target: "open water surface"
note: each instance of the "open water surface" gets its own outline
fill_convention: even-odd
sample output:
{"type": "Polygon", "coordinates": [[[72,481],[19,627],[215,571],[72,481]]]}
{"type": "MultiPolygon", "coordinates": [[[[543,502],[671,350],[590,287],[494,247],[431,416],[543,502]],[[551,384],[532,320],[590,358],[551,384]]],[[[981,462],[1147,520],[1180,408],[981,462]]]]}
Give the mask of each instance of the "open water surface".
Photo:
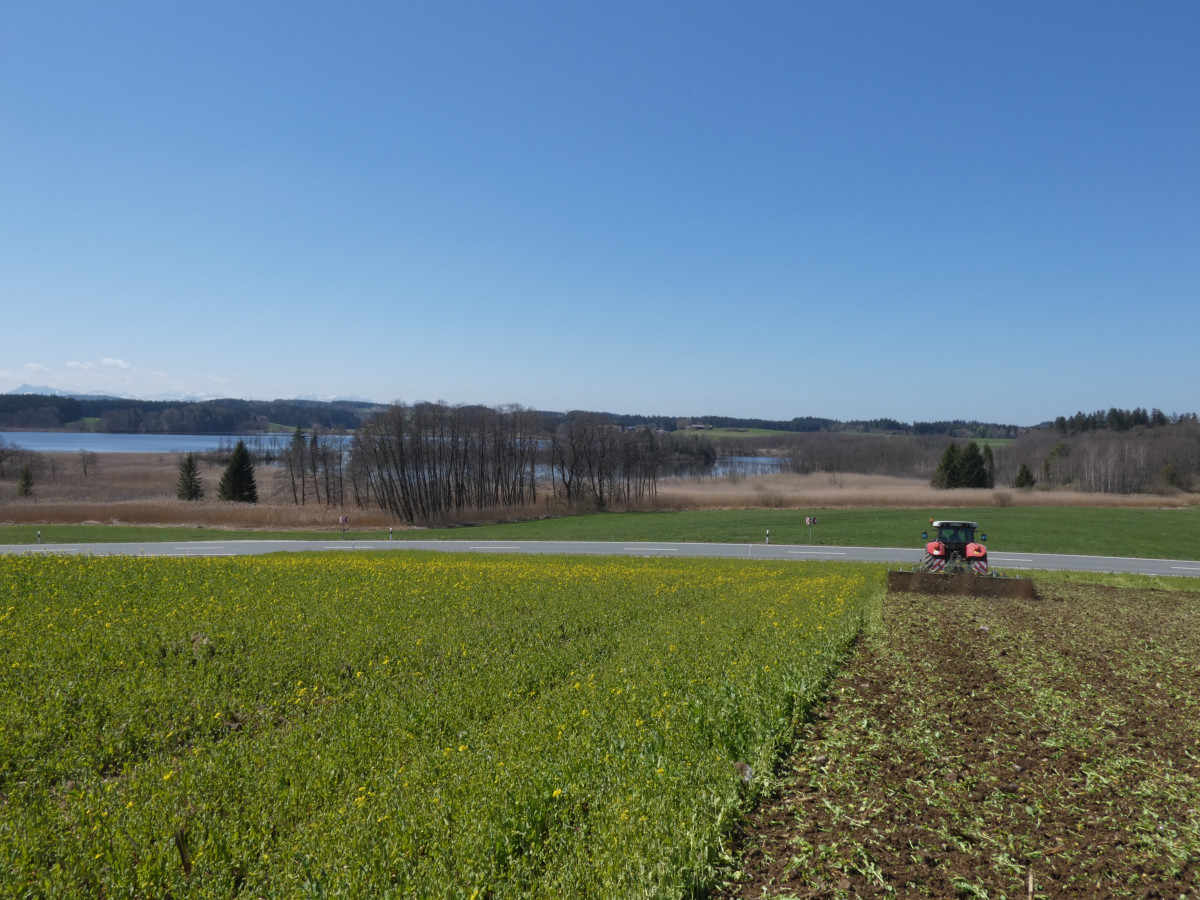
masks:
{"type": "Polygon", "coordinates": [[[248,446],[254,441],[287,440],[291,435],[257,435],[121,434],[74,432],[0,431],[0,438],[8,445],[35,452],[70,452],[87,451],[99,453],[196,452],[216,450],[224,446],[232,447],[239,440],[245,440],[248,446]]]}

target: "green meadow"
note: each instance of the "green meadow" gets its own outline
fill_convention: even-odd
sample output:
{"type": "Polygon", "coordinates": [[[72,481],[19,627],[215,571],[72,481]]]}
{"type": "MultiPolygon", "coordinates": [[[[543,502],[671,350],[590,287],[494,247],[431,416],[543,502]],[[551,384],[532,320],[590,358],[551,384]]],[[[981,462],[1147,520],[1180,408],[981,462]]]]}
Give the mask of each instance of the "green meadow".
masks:
{"type": "MultiPolygon", "coordinates": [[[[928,509],[703,510],[635,513],[603,513],[549,518],[502,524],[438,529],[395,529],[395,537],[409,539],[637,541],[752,543],[765,541],[769,530],[771,543],[895,547],[918,547],[931,518],[960,518],[978,522],[994,552],[1036,552],[1173,559],[1200,559],[1200,506],[1178,509],[1143,509],[1072,507],[995,507],[928,509]],[[810,530],[805,517],[816,516],[817,524],[810,530]]],[[[0,526],[0,543],[23,544],[35,542],[40,527],[43,543],[127,541],[173,541],[227,539],[327,539],[340,533],[325,531],[249,531],[141,526],[87,525],[42,526],[0,526]]],[[[387,539],[386,529],[347,531],[346,539],[369,540],[387,539]]]]}

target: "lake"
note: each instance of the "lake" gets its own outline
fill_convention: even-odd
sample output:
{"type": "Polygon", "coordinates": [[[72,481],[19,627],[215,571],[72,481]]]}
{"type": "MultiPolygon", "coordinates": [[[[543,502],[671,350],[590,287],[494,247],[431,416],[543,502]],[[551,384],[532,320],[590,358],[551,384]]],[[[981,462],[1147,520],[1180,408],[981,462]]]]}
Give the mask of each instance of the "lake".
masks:
{"type": "Polygon", "coordinates": [[[715,461],[711,470],[706,474],[710,477],[750,476],[774,474],[788,471],[789,460],[783,457],[737,456],[735,457],[718,457],[715,461]]]}
{"type": "Polygon", "coordinates": [[[233,446],[240,439],[250,445],[255,441],[289,440],[291,435],[241,435],[137,434],[120,434],[71,432],[0,431],[0,439],[10,446],[14,445],[33,452],[70,452],[87,451],[99,453],[172,453],[203,452],[233,446]]]}

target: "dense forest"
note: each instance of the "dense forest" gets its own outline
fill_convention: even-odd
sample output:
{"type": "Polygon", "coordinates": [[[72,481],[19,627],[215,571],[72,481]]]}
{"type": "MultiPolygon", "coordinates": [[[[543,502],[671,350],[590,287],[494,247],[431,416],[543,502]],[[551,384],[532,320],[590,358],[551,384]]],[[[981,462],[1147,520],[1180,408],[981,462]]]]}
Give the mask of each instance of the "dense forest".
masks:
{"type": "MultiPolygon", "coordinates": [[[[1160,427],[1179,422],[1182,417],[1178,415],[1169,416],[1157,408],[1149,412],[1141,408],[1130,410],[1112,408],[1107,411],[1098,411],[1086,414],[1080,411],[1070,417],[1060,416],[1054,422],[1055,429],[1063,433],[1072,433],[1108,430],[1122,432],[1141,427],[1145,428],[1160,427]]],[[[1191,418],[1196,418],[1192,413],[1191,418]]]]}
{"type": "MultiPolygon", "coordinates": [[[[1106,428],[1064,433],[1054,428],[1037,429],[1025,433],[1010,445],[996,449],[997,484],[1013,484],[1020,476],[1020,465],[1026,467],[1035,484],[1045,487],[1068,487],[1087,492],[1110,493],[1167,493],[1197,490],[1200,486],[1200,424],[1193,413],[1159,426],[1138,426],[1120,429],[1106,428]]],[[[1020,480],[1024,486],[1033,486],[1027,477],[1020,480]]]]}

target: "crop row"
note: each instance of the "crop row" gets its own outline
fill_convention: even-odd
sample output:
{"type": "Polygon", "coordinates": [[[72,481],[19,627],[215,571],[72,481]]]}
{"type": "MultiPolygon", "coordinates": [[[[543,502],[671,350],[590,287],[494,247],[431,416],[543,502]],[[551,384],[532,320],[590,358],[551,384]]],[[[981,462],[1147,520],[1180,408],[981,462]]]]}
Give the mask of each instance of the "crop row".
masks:
{"type": "Polygon", "coordinates": [[[681,896],[709,884],[731,821],[758,791],[807,704],[879,600],[881,579],[875,569],[762,562],[548,557],[535,559],[400,553],[213,559],[17,557],[0,560],[0,882],[5,896],[577,896],[681,896]]]}

